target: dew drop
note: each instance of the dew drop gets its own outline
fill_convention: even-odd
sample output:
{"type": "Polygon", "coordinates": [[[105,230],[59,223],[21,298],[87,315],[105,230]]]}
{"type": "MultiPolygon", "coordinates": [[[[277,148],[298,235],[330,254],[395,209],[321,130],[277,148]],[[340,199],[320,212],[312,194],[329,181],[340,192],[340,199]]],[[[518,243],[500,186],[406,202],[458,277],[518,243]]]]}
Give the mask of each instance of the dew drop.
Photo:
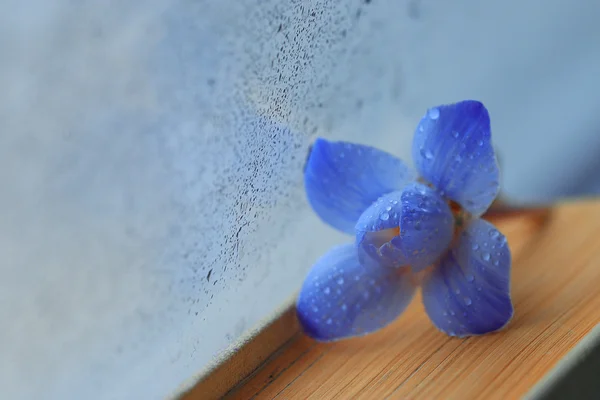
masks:
{"type": "Polygon", "coordinates": [[[391,206],[387,206],[386,209],[387,211],[391,211],[392,207],[391,206]]]}
{"type": "Polygon", "coordinates": [[[462,160],[462,156],[458,154],[457,153],[454,157],[454,159],[455,161],[460,163],[462,160]]]}
{"type": "Polygon", "coordinates": [[[487,253],[487,252],[483,254],[482,257],[484,261],[489,261],[491,257],[490,253],[487,253]]]}
{"type": "Polygon", "coordinates": [[[429,160],[431,160],[433,157],[433,153],[429,150],[427,150],[423,148],[421,148],[420,151],[421,156],[426,159],[429,160]]]}
{"type": "Polygon", "coordinates": [[[458,288],[456,288],[455,291],[456,294],[460,294],[460,289],[458,288]]]}
{"type": "Polygon", "coordinates": [[[491,229],[490,228],[489,233],[490,238],[494,239],[498,238],[500,234],[497,230],[493,229],[491,229]]]}
{"type": "Polygon", "coordinates": [[[436,120],[439,118],[440,114],[439,110],[436,108],[431,108],[433,109],[429,109],[428,114],[429,118],[433,119],[431,120],[436,120]]]}
{"type": "Polygon", "coordinates": [[[468,282],[473,282],[475,278],[474,275],[470,274],[468,274],[467,273],[466,278],[468,282]]]}
{"type": "Polygon", "coordinates": [[[341,285],[344,283],[344,280],[341,276],[340,278],[338,278],[337,282],[340,286],[341,285]]]}
{"type": "Polygon", "coordinates": [[[341,307],[342,310],[345,311],[347,310],[347,306],[346,304],[342,304],[341,307]]]}
{"type": "Polygon", "coordinates": [[[380,215],[380,219],[383,221],[385,221],[389,219],[389,214],[386,212],[380,215]]]}
{"type": "Polygon", "coordinates": [[[499,266],[499,261],[498,260],[494,260],[493,264],[496,266],[499,266]]]}
{"type": "Polygon", "coordinates": [[[324,293],[326,294],[330,294],[330,289],[331,288],[327,287],[324,289],[324,293]]]}
{"type": "Polygon", "coordinates": [[[329,326],[330,325],[332,324],[332,319],[330,318],[328,318],[326,322],[329,326]]]}
{"type": "Polygon", "coordinates": [[[317,306],[313,306],[312,310],[314,311],[312,312],[316,312],[315,313],[319,311],[318,307],[317,306]]]}
{"type": "Polygon", "coordinates": [[[422,125],[419,125],[419,131],[422,132],[424,131],[424,129],[422,125]]]}
{"type": "Polygon", "coordinates": [[[458,138],[459,136],[459,132],[457,131],[453,131],[453,132],[452,134],[454,138],[458,138]]]}
{"type": "Polygon", "coordinates": [[[483,146],[484,143],[483,140],[479,140],[478,144],[479,146],[483,146]]]}
{"type": "Polygon", "coordinates": [[[472,300],[468,297],[464,297],[464,301],[467,306],[470,306],[472,304],[472,300]]]}
{"type": "Polygon", "coordinates": [[[477,250],[479,249],[479,245],[476,243],[472,245],[472,250],[477,250]]]}

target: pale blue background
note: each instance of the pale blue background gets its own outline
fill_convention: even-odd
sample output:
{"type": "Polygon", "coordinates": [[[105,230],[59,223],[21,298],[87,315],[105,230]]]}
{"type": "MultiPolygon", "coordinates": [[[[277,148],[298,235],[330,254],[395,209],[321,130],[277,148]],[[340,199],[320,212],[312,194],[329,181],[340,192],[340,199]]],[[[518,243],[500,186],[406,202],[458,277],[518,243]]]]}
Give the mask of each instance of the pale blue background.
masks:
{"type": "Polygon", "coordinates": [[[412,130],[427,106],[469,98],[482,99],[491,112],[494,138],[501,156],[506,192],[521,200],[542,200],[600,187],[598,152],[600,148],[600,86],[599,1],[513,0],[503,2],[420,0],[256,1],[65,1],[3,0],[0,7],[0,386],[5,399],[159,399],[176,393],[243,334],[249,332],[294,294],[310,264],[327,248],[346,239],[320,223],[307,207],[301,185],[301,170],[309,142],[317,135],[372,144],[409,159],[412,130]]]}

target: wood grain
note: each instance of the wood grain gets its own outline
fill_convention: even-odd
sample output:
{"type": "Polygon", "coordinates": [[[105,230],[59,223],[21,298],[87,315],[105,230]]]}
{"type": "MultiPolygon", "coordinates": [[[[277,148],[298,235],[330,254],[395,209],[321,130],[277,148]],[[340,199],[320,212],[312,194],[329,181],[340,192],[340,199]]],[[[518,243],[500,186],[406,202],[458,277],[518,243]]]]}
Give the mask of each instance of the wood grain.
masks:
{"type": "MultiPolygon", "coordinates": [[[[522,397],[600,322],[600,202],[582,202],[555,207],[550,214],[533,213],[494,218],[494,222],[507,236],[513,255],[512,292],[516,314],[508,327],[499,333],[464,339],[451,338],[437,331],[428,319],[418,297],[396,322],[377,333],[361,338],[330,344],[316,343],[299,333],[240,385],[228,393],[227,398],[236,399],[388,399],[469,399],[473,398],[506,399],[522,397]]],[[[186,399],[208,399],[206,388],[199,385],[187,394],[186,399]]]]}

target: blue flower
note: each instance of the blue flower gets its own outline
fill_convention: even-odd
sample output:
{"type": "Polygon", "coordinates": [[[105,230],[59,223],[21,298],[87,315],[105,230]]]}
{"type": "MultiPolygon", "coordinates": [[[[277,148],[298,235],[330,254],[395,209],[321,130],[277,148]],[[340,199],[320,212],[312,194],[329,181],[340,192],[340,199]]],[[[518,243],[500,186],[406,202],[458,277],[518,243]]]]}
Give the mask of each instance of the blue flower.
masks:
{"type": "Polygon", "coordinates": [[[422,298],[427,314],[438,329],[448,335],[461,337],[488,333],[503,328],[514,314],[510,294],[511,255],[505,237],[490,223],[479,218],[489,207],[499,192],[499,171],[492,146],[489,114],[481,102],[465,101],[459,103],[431,108],[421,120],[415,132],[412,151],[416,172],[392,155],[368,146],[317,139],[308,158],[304,174],[307,197],[316,214],[332,227],[355,236],[355,242],[335,247],[317,261],[307,275],[297,302],[297,314],[305,332],[319,341],[332,341],[373,332],[389,324],[405,310],[419,285],[422,289],[422,298]]]}

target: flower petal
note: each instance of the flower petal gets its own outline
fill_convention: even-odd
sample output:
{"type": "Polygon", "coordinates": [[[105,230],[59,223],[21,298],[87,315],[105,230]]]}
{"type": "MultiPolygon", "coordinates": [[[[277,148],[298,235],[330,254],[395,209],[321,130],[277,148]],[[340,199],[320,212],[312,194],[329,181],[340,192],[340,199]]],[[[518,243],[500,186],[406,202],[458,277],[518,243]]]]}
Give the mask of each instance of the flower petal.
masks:
{"type": "Polygon", "coordinates": [[[438,329],[452,336],[460,337],[487,333],[498,330],[505,326],[512,317],[513,309],[510,294],[510,278],[511,256],[505,237],[491,223],[477,218],[462,232],[457,244],[441,261],[439,266],[426,277],[423,283],[423,302],[429,316],[438,329]]]}
{"type": "Polygon", "coordinates": [[[358,260],[356,248],[351,243],[333,248],[315,264],[304,281],[297,303],[297,314],[305,332],[318,341],[333,341],[354,336],[364,335],[384,327],[399,316],[410,302],[415,289],[407,269],[394,269],[381,267],[366,257],[366,264],[362,265],[358,260]]]}
{"type": "Polygon", "coordinates": [[[412,151],[416,168],[423,178],[434,185],[443,195],[455,201],[472,214],[479,216],[487,210],[499,192],[499,173],[496,159],[491,142],[490,118],[487,110],[481,102],[468,100],[454,104],[441,106],[430,109],[420,122],[415,132],[412,151]]]}
{"type": "Polygon", "coordinates": [[[362,214],[356,226],[356,235],[357,245],[373,257],[379,258],[381,264],[394,267],[409,265],[416,271],[423,269],[437,260],[448,248],[452,239],[454,224],[454,220],[450,209],[445,201],[436,192],[425,185],[414,182],[408,184],[400,191],[393,192],[380,198],[362,214]]]}
{"type": "Polygon", "coordinates": [[[382,195],[398,189],[415,177],[415,173],[408,168],[401,160],[387,153],[368,146],[343,142],[333,142],[318,138],[313,145],[305,168],[304,179],[305,187],[308,199],[313,209],[322,220],[337,229],[350,234],[354,233],[355,224],[364,210],[382,195]]]}

